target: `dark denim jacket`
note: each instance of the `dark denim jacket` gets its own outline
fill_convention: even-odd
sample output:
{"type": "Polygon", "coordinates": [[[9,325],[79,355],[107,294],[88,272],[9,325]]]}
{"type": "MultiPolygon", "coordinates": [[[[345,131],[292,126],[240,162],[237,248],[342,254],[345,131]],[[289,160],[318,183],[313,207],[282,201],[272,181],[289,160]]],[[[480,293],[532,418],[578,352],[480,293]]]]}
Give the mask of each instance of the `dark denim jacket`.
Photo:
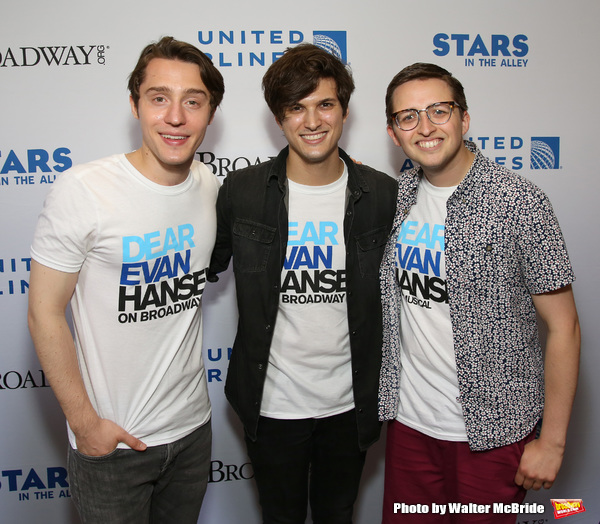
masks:
{"type": "MultiPolygon", "coordinates": [[[[278,312],[281,273],[286,253],[288,224],[286,162],[289,148],[284,148],[276,159],[229,174],[220,190],[217,203],[218,230],[216,243],[210,264],[209,280],[216,280],[216,274],[226,269],[232,256],[239,314],[239,322],[228,371],[225,389],[227,398],[243,422],[247,436],[255,440],[273,331],[278,312]]],[[[344,232],[346,245],[347,299],[355,407],[361,448],[365,449],[379,438],[380,428],[377,413],[377,397],[382,345],[381,306],[378,278],[380,264],[395,212],[398,184],[391,177],[363,165],[357,165],[340,149],[339,154],[348,167],[347,199],[344,232]]]]}

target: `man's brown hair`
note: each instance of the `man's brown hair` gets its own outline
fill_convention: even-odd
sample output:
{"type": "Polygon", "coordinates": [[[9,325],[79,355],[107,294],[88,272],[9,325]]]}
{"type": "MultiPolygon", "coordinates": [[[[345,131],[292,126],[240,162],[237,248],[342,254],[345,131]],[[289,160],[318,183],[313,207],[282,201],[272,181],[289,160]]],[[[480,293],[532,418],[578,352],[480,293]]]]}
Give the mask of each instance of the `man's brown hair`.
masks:
{"type": "Polygon", "coordinates": [[[140,96],[139,89],[144,80],[147,67],[151,59],[160,58],[181,61],[198,65],[202,80],[210,94],[211,116],[222,101],[224,90],[224,83],[222,75],[205,54],[194,46],[188,43],[177,40],[170,36],[165,36],[160,41],[149,44],[142,52],[136,65],[128,80],[128,87],[135,106],[137,108],[140,96]]]}
{"type": "Polygon", "coordinates": [[[264,76],[262,83],[265,99],[268,105],[278,122],[283,121],[287,110],[292,106],[316,90],[321,80],[325,78],[331,78],[336,82],[337,97],[346,116],[350,98],[355,86],[349,68],[340,60],[330,53],[317,46],[305,42],[295,47],[286,49],[282,57],[271,65],[264,76]]]}

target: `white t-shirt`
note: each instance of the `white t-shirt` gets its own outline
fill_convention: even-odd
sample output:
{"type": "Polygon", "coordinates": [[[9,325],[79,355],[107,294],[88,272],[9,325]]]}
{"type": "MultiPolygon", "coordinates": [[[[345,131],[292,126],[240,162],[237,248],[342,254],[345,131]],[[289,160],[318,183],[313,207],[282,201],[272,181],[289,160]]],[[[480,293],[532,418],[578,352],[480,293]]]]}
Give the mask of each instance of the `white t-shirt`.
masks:
{"type": "Polygon", "coordinates": [[[282,272],[279,309],[271,347],[261,407],[261,416],[280,419],[321,418],[346,412],[354,407],[351,373],[351,361],[346,296],[345,246],[343,225],[348,175],[346,167],[342,177],[335,182],[325,186],[304,186],[288,180],[289,194],[289,223],[287,253],[282,272]]]}
{"type": "Polygon", "coordinates": [[[401,324],[401,351],[402,373],[400,384],[400,399],[397,420],[414,429],[435,438],[452,441],[467,441],[466,432],[461,407],[457,399],[459,395],[453,339],[447,295],[444,249],[444,235],[447,200],[456,187],[434,187],[424,176],[420,184],[416,204],[412,207],[401,228],[396,247],[397,273],[402,293],[401,324]]]}
{"type": "MultiPolygon", "coordinates": [[[[215,204],[219,183],[207,167],[195,161],[186,180],[175,186],[160,186],[142,175],[120,154],[73,168],[58,178],[44,205],[34,237],[31,254],[36,261],[50,268],[66,272],[80,272],[71,303],[75,341],[81,374],[90,399],[99,416],[113,421],[150,446],[173,442],[190,433],[209,419],[210,410],[205,373],[201,354],[202,338],[201,298],[216,233],[215,204]]],[[[69,427],[70,444],[76,446],[75,438],[69,427]]]]}

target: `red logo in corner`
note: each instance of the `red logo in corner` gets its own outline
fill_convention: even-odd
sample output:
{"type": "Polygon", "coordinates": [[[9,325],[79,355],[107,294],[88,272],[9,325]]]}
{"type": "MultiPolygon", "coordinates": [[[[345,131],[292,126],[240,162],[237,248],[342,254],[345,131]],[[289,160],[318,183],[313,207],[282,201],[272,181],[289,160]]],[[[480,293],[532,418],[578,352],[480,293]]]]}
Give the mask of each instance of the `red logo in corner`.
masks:
{"type": "Polygon", "coordinates": [[[586,511],[582,501],[582,499],[551,499],[551,502],[554,509],[554,515],[555,519],[563,518],[569,516],[576,514],[585,512],[586,511]]]}

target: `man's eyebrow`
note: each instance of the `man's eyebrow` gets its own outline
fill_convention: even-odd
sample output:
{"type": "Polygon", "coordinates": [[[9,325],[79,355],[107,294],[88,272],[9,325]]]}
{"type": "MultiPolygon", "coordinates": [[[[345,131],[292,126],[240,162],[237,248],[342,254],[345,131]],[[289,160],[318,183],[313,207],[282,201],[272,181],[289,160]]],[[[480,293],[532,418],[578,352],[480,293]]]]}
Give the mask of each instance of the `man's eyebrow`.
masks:
{"type": "Polygon", "coordinates": [[[321,103],[326,102],[334,102],[339,101],[337,97],[328,97],[320,101],[321,103]]]}
{"type": "MultiPolygon", "coordinates": [[[[167,86],[153,86],[146,89],[146,93],[172,93],[174,90],[167,86]]],[[[198,88],[189,88],[184,90],[184,94],[192,94],[203,95],[208,97],[208,93],[204,89],[198,88]]]]}
{"type": "MultiPolygon", "coordinates": [[[[338,98],[336,97],[328,97],[317,101],[317,105],[330,102],[339,102],[338,98]]],[[[301,101],[303,100],[299,100],[290,104],[288,107],[300,106],[304,107],[306,104],[301,101]]]]}

